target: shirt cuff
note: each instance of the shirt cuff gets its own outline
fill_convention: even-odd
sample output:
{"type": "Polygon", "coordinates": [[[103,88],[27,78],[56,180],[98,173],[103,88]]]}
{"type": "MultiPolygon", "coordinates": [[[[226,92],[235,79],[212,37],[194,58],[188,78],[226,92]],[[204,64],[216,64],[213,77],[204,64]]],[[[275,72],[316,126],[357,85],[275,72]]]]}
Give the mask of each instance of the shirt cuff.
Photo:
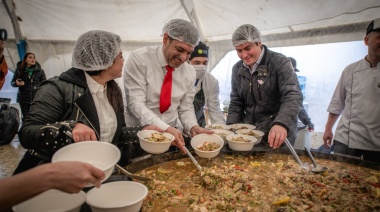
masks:
{"type": "Polygon", "coordinates": [[[158,127],[164,130],[165,131],[171,126],[167,124],[164,122],[160,122],[162,123],[158,123],[157,126],[158,127]]]}

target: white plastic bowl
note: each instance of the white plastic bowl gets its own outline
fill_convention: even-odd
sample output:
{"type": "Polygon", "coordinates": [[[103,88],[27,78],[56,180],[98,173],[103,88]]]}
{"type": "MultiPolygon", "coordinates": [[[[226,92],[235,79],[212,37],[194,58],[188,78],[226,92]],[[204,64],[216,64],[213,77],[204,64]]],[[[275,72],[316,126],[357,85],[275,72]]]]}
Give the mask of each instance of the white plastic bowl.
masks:
{"type": "Polygon", "coordinates": [[[151,134],[156,133],[160,133],[160,132],[153,130],[142,130],[137,133],[137,135],[139,138],[139,142],[142,149],[147,152],[153,154],[160,154],[165,152],[169,149],[172,142],[175,139],[174,136],[166,132],[162,133],[165,137],[169,139],[169,141],[165,142],[152,142],[145,139],[146,138],[151,136],[151,134]]]}
{"type": "Polygon", "coordinates": [[[199,157],[206,158],[212,158],[218,155],[220,151],[224,144],[224,143],[223,139],[219,136],[211,134],[198,134],[191,139],[191,145],[195,152],[199,157]],[[214,142],[220,145],[221,146],[217,149],[213,151],[202,151],[197,149],[197,147],[202,146],[204,142],[214,142]]]}
{"type": "Polygon", "coordinates": [[[87,194],[86,199],[86,203],[91,206],[92,212],[126,212],[124,211],[133,212],[138,212],[142,205],[143,199],[148,195],[148,190],[146,186],[142,184],[137,182],[127,181],[119,181],[117,182],[113,182],[102,184],[100,188],[94,188],[90,190],[87,194]]]}
{"type": "Polygon", "coordinates": [[[235,124],[228,125],[231,126],[232,129],[238,131],[236,130],[245,129],[256,129],[256,126],[249,124],[242,123],[239,123],[235,124]]]}
{"type": "Polygon", "coordinates": [[[213,131],[215,136],[216,135],[217,135],[221,137],[224,141],[224,145],[228,144],[227,143],[226,136],[229,135],[233,134],[235,133],[229,130],[219,129],[213,129],[210,131],[213,131]]]}
{"type": "Polygon", "coordinates": [[[262,138],[263,137],[265,133],[261,131],[257,130],[247,129],[240,129],[239,131],[238,129],[236,133],[238,134],[249,135],[250,132],[252,132],[256,135],[252,136],[254,137],[258,140],[255,143],[255,145],[261,142],[262,138]]]}
{"type": "Polygon", "coordinates": [[[226,137],[226,138],[228,142],[229,147],[233,150],[238,151],[248,151],[252,150],[252,149],[254,145],[257,140],[255,137],[246,135],[238,134],[233,134],[235,135],[230,135],[226,137]],[[246,140],[249,140],[249,142],[239,142],[231,141],[234,139],[239,137],[241,137],[246,140]]]}
{"type": "Polygon", "coordinates": [[[229,125],[221,124],[209,124],[211,125],[206,125],[205,128],[210,130],[215,129],[219,129],[230,130],[233,128],[229,125]]]}
{"type": "Polygon", "coordinates": [[[44,192],[36,196],[17,205],[12,208],[14,212],[28,212],[32,211],[45,212],[60,211],[75,212],[79,212],[83,203],[85,202],[86,195],[85,192],[81,191],[79,193],[73,194],[66,193],[55,189],[51,189],[44,192]]]}
{"type": "MultiPolygon", "coordinates": [[[[67,161],[79,161],[88,163],[104,171],[105,173],[105,178],[101,181],[105,181],[112,174],[115,164],[120,160],[121,154],[119,149],[114,145],[106,142],[92,141],[82,141],[84,142],[79,142],[68,145],[60,149],[54,154],[52,158],[52,162],[67,161]]],[[[89,184],[88,186],[93,186],[93,184],[89,184]]]]}

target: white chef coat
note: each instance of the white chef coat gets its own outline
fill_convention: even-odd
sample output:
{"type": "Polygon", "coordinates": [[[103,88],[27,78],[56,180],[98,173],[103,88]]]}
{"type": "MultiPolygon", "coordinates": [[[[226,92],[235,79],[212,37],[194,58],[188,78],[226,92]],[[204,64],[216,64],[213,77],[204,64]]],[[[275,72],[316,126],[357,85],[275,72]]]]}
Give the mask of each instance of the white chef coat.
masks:
{"type": "Polygon", "coordinates": [[[204,77],[198,81],[196,88],[196,92],[197,94],[200,90],[202,85],[205,98],[205,106],[207,107],[210,118],[211,124],[225,124],[225,121],[224,116],[220,108],[219,93],[219,89],[218,80],[213,76],[209,73],[205,73],[204,77]]]}
{"type": "Polygon", "coordinates": [[[167,71],[165,67],[167,64],[162,51],[162,45],[158,46],[154,46],[141,48],[134,51],[128,57],[124,70],[124,83],[127,102],[126,117],[126,122],[127,126],[144,125],[155,125],[165,130],[171,126],[175,128],[178,117],[184,126],[185,130],[189,131],[194,126],[198,126],[193,106],[193,101],[195,94],[194,84],[196,76],[194,68],[189,64],[185,62],[173,72],[173,77],[171,105],[167,111],[161,114],[159,110],[160,104],[160,96],[162,84],[167,71]]]}
{"type": "Polygon", "coordinates": [[[341,118],[337,126],[334,139],[349,146],[351,148],[374,151],[380,151],[380,63],[378,63],[376,68],[371,68],[370,63],[363,59],[346,67],[341,76],[327,111],[334,114],[341,114],[341,118]]]}

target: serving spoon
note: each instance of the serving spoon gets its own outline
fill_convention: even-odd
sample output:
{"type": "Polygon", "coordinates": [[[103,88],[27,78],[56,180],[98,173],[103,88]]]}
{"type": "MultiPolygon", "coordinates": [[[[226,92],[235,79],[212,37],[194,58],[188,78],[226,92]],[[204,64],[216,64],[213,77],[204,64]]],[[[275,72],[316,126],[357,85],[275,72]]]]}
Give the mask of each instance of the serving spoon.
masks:
{"type": "Polygon", "coordinates": [[[151,178],[135,175],[129,172],[119,165],[117,164],[115,164],[115,167],[118,169],[124,174],[129,177],[130,177],[135,180],[145,181],[149,181],[153,180],[151,178]]]}
{"type": "Polygon", "coordinates": [[[313,166],[314,167],[310,170],[315,173],[319,173],[327,171],[328,168],[324,166],[318,166],[311,153],[307,147],[304,147],[304,148],[306,151],[308,155],[312,162],[313,166]]]}
{"type": "Polygon", "coordinates": [[[285,142],[287,146],[291,152],[293,156],[300,166],[302,168],[306,169],[306,167],[302,162],[298,156],[296,152],[289,141],[287,140],[289,139],[285,138],[285,142]]]}
{"type": "Polygon", "coordinates": [[[202,171],[202,167],[200,165],[192,155],[186,147],[187,146],[183,146],[184,150],[185,148],[186,153],[192,161],[196,167],[197,167],[199,171],[202,171]]]}

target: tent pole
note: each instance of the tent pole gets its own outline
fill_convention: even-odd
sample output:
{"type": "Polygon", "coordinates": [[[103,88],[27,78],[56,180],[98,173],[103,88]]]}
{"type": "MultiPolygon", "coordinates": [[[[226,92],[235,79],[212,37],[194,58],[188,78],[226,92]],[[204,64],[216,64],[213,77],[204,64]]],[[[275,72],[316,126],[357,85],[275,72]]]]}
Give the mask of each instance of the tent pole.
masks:
{"type": "Polygon", "coordinates": [[[13,29],[15,35],[15,39],[19,55],[21,61],[26,52],[26,41],[22,39],[23,37],[19,24],[18,20],[20,19],[16,14],[15,8],[13,2],[10,0],[2,0],[2,1],[9,16],[12,23],[13,29]]]}
{"type": "Polygon", "coordinates": [[[185,9],[186,13],[189,18],[191,22],[195,24],[199,32],[201,41],[204,42],[205,42],[205,37],[203,31],[203,29],[200,23],[198,15],[195,9],[194,4],[192,0],[181,0],[181,4],[184,9],[185,9]]]}

